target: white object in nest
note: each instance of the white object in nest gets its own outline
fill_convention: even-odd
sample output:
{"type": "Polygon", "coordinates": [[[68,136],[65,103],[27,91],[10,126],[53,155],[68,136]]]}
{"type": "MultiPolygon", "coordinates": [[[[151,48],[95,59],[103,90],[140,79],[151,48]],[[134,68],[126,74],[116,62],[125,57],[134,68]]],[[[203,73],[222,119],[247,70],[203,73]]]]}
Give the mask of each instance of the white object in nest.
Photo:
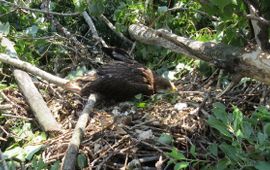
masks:
{"type": "Polygon", "coordinates": [[[174,106],[175,109],[179,111],[181,111],[188,107],[187,103],[176,103],[174,106]]]}
{"type": "Polygon", "coordinates": [[[152,130],[150,129],[151,130],[144,131],[140,130],[136,130],[137,135],[138,133],[138,138],[139,140],[143,140],[150,139],[154,137],[152,130]]]}

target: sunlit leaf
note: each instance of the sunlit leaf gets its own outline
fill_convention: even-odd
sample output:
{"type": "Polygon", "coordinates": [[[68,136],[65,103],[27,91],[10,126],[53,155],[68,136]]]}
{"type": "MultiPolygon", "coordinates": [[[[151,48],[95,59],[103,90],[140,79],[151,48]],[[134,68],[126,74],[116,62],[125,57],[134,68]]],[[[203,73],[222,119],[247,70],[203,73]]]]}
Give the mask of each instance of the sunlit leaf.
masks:
{"type": "Polygon", "coordinates": [[[227,126],[222,122],[221,121],[216,119],[212,116],[210,116],[207,122],[208,122],[208,124],[212,127],[216,129],[221,133],[226,136],[231,138],[233,137],[232,135],[228,130],[227,126]]]}
{"type": "Polygon", "coordinates": [[[26,146],[23,151],[24,152],[26,153],[26,158],[27,160],[31,160],[34,154],[35,154],[41,150],[42,149],[42,145],[37,145],[35,146],[26,146]]]}
{"type": "Polygon", "coordinates": [[[7,21],[7,23],[4,23],[0,22],[0,35],[3,34],[4,35],[8,35],[10,30],[10,25],[7,21]]]}
{"type": "Polygon", "coordinates": [[[190,165],[189,164],[188,162],[179,162],[181,163],[176,163],[174,167],[174,170],[178,170],[186,168],[190,165]]]}
{"type": "Polygon", "coordinates": [[[168,157],[169,156],[174,159],[177,160],[185,160],[186,159],[182,152],[181,152],[177,149],[175,148],[174,147],[170,153],[168,153],[168,157]]]}
{"type": "Polygon", "coordinates": [[[36,35],[38,31],[38,27],[36,25],[32,25],[32,26],[26,29],[26,34],[33,36],[31,37],[36,37],[36,35]]]}

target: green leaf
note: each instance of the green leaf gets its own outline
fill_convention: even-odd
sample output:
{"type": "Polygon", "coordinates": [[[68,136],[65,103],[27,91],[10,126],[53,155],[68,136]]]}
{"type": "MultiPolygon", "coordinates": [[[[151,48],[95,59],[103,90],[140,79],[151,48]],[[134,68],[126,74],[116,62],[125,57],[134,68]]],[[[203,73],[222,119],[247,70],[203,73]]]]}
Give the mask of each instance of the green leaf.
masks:
{"type": "Polygon", "coordinates": [[[15,147],[5,151],[5,152],[2,154],[8,158],[11,158],[16,157],[16,158],[21,160],[22,161],[26,160],[25,159],[24,154],[23,156],[24,151],[23,153],[23,148],[22,148],[18,146],[16,147],[15,147]]]}
{"type": "Polygon", "coordinates": [[[167,154],[168,156],[174,159],[179,161],[180,160],[185,160],[186,159],[184,155],[183,156],[183,152],[182,154],[178,149],[174,148],[173,148],[171,152],[167,154]]]}
{"type": "Polygon", "coordinates": [[[81,169],[85,168],[87,165],[87,159],[85,155],[83,154],[79,154],[77,158],[77,163],[80,168],[81,169]]]}
{"type": "Polygon", "coordinates": [[[168,7],[166,6],[159,6],[158,9],[159,14],[160,13],[164,13],[168,11],[168,7]]]}
{"type": "Polygon", "coordinates": [[[174,170],[178,170],[186,168],[189,166],[189,162],[179,162],[181,163],[176,163],[174,167],[174,170]]]}
{"type": "Polygon", "coordinates": [[[223,151],[226,156],[227,157],[231,160],[237,162],[241,160],[241,155],[239,155],[239,148],[235,147],[232,146],[225,143],[221,143],[223,144],[219,145],[219,148],[223,151]]]}
{"type": "Polygon", "coordinates": [[[222,122],[216,119],[212,116],[210,116],[207,122],[208,122],[208,124],[212,127],[216,129],[222,134],[228,137],[233,138],[232,134],[226,129],[228,129],[226,125],[222,122]]]}
{"type": "Polygon", "coordinates": [[[264,132],[264,134],[266,134],[269,138],[270,134],[270,123],[266,123],[263,128],[264,132]]]}
{"type": "Polygon", "coordinates": [[[36,35],[38,31],[38,27],[35,25],[32,26],[26,29],[26,34],[33,36],[31,37],[36,37],[36,35]]]}
{"type": "Polygon", "coordinates": [[[0,35],[3,34],[4,35],[8,35],[10,30],[10,24],[8,22],[4,23],[0,22],[0,35]]]}
{"type": "Polygon", "coordinates": [[[212,111],[214,115],[217,119],[221,121],[225,124],[229,123],[228,122],[228,119],[226,115],[227,115],[226,109],[225,105],[224,105],[221,103],[215,103],[214,102],[212,111]]]}
{"type": "Polygon", "coordinates": [[[217,156],[218,154],[218,145],[215,143],[211,144],[208,146],[209,153],[210,152],[212,155],[217,156]]]}
{"type": "Polygon", "coordinates": [[[91,15],[95,16],[99,16],[104,13],[105,8],[104,5],[104,0],[91,0],[91,3],[89,5],[89,11],[91,15]]]}
{"type": "Polygon", "coordinates": [[[87,6],[87,4],[86,0],[73,0],[73,3],[77,12],[83,12],[87,6]]]}
{"type": "Polygon", "coordinates": [[[42,145],[39,145],[35,146],[26,146],[24,149],[25,155],[26,153],[26,158],[27,160],[31,160],[34,154],[41,150],[43,146],[42,145]]]}
{"type": "Polygon", "coordinates": [[[144,102],[140,102],[135,105],[139,108],[145,108],[147,105],[148,104],[144,102]]]}
{"type": "Polygon", "coordinates": [[[60,168],[60,161],[59,160],[55,162],[54,162],[52,166],[51,165],[50,170],[59,170],[60,168]]]}
{"type": "Polygon", "coordinates": [[[190,150],[190,152],[194,158],[195,157],[197,156],[196,150],[196,147],[192,144],[190,150]]]}
{"type": "Polygon", "coordinates": [[[270,168],[270,162],[263,161],[259,161],[255,164],[255,168],[258,170],[269,170],[270,168]]]}
{"type": "Polygon", "coordinates": [[[170,134],[162,133],[158,140],[159,144],[160,143],[169,145],[172,144],[173,140],[173,138],[170,134]]]}
{"type": "Polygon", "coordinates": [[[41,158],[37,160],[37,159],[35,156],[32,162],[32,168],[34,168],[36,170],[40,170],[47,169],[47,166],[41,158]]]}
{"type": "Polygon", "coordinates": [[[226,169],[227,170],[229,165],[231,164],[231,161],[225,158],[219,161],[218,162],[216,166],[216,170],[225,170],[226,169]]]}
{"type": "Polygon", "coordinates": [[[258,131],[257,137],[259,144],[264,144],[267,140],[268,142],[268,138],[266,134],[259,132],[258,131]]]}
{"type": "Polygon", "coordinates": [[[250,138],[250,137],[254,132],[253,127],[252,129],[251,123],[250,123],[246,121],[244,121],[243,124],[242,130],[243,136],[245,139],[250,140],[255,140],[250,138]]]}
{"type": "Polygon", "coordinates": [[[233,128],[235,132],[239,130],[242,126],[243,124],[243,115],[241,111],[235,106],[233,106],[233,128]]]}
{"type": "Polygon", "coordinates": [[[215,5],[221,10],[223,11],[224,7],[232,3],[230,0],[210,0],[211,3],[215,5]]]}

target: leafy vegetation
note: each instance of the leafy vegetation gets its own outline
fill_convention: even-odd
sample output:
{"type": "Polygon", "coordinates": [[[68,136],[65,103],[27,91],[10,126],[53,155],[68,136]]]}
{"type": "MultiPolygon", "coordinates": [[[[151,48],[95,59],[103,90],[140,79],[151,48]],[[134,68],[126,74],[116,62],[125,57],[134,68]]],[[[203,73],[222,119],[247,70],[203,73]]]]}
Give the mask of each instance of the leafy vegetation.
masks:
{"type": "MultiPolygon", "coordinates": [[[[112,31],[98,18],[102,15],[108,18],[116,28],[116,32],[121,32],[129,39],[128,28],[131,24],[139,22],[155,29],[166,29],[176,34],[205,42],[213,41],[225,43],[230,45],[244,47],[254,37],[249,29],[249,23],[246,17],[246,6],[242,0],[208,0],[206,4],[199,1],[182,0],[160,1],[146,0],[91,0],[91,4],[83,0],[75,0],[71,1],[53,1],[50,7],[53,12],[68,13],[80,12],[87,10],[93,18],[99,34],[108,44],[127,49],[132,48],[112,31]]],[[[88,26],[80,15],[65,16],[57,15],[52,16],[57,20],[76,38],[85,46],[86,52],[76,48],[70,37],[66,37],[60,33],[45,12],[37,12],[29,10],[29,8],[38,9],[43,1],[14,1],[7,3],[0,1],[0,38],[7,37],[14,43],[16,51],[20,59],[28,62],[44,70],[69,79],[79,76],[107,61],[100,54],[100,48],[88,31],[88,26]]],[[[250,169],[265,170],[270,168],[270,113],[266,107],[254,105],[250,110],[243,110],[250,107],[233,106],[234,103],[226,102],[230,104],[214,103],[210,116],[207,121],[210,135],[205,155],[201,156],[199,146],[191,143],[184,151],[175,146],[175,137],[167,133],[162,133],[157,140],[159,144],[170,146],[171,151],[165,154],[168,159],[167,167],[174,167],[175,170],[192,168],[205,169],[250,169]]],[[[7,113],[0,109],[0,125],[9,132],[0,131],[0,141],[1,149],[10,169],[16,169],[26,163],[29,169],[60,169],[60,160],[48,163],[41,157],[45,147],[42,143],[48,139],[48,135],[41,131],[32,121],[24,120],[26,112],[30,112],[27,104],[18,102],[24,99],[17,93],[12,92],[17,89],[14,79],[11,75],[12,68],[0,62],[0,91],[5,90],[7,95],[17,98],[16,111],[22,114],[15,114],[12,109],[7,113]]],[[[187,91],[196,87],[213,73],[216,68],[202,61],[195,60],[183,55],[177,54],[161,47],[148,45],[137,42],[134,53],[138,61],[150,67],[171,80],[193,81],[187,91]],[[191,74],[198,74],[198,78],[191,79],[191,74]],[[203,78],[199,81],[201,74],[203,78]]],[[[175,94],[155,95],[145,102],[142,95],[136,95],[135,104],[139,109],[150,108],[156,101],[165,100],[173,104],[177,103],[180,98],[175,94]]],[[[79,169],[83,169],[89,164],[87,156],[81,152],[77,158],[77,165],[79,169]]],[[[265,11],[269,10],[270,4],[268,0],[264,0],[260,2],[265,11]]],[[[221,79],[222,87],[227,85],[229,76],[225,74],[221,79]]],[[[0,103],[6,100],[6,96],[0,95],[0,103]]],[[[6,48],[0,45],[0,52],[4,53],[6,48]]],[[[65,101],[60,104],[68,105],[70,101],[65,101]]],[[[243,90],[248,83],[244,81],[243,90]]],[[[52,99],[45,95],[48,102],[52,99]]]]}
{"type": "Polygon", "coordinates": [[[174,164],[174,169],[177,170],[186,168],[190,165],[195,167],[200,165],[202,169],[250,169],[265,170],[270,167],[269,159],[270,147],[269,137],[270,113],[266,108],[260,107],[249,116],[244,116],[242,112],[234,105],[231,112],[227,112],[225,105],[219,103],[215,103],[212,110],[212,114],[207,121],[210,127],[216,130],[214,134],[215,135],[214,140],[208,147],[207,160],[201,160],[196,157],[195,146],[191,146],[189,151],[193,157],[192,159],[186,158],[182,152],[175,148],[171,152],[166,154],[170,157],[169,163],[174,164]]]}

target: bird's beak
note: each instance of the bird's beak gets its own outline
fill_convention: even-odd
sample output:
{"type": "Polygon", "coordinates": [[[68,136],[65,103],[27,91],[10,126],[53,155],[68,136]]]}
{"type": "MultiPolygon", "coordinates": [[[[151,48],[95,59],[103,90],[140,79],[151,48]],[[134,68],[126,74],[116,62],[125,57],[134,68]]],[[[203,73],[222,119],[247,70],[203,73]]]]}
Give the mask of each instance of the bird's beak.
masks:
{"type": "Polygon", "coordinates": [[[172,89],[171,90],[172,92],[176,92],[177,90],[177,89],[173,83],[171,83],[172,89]]]}

